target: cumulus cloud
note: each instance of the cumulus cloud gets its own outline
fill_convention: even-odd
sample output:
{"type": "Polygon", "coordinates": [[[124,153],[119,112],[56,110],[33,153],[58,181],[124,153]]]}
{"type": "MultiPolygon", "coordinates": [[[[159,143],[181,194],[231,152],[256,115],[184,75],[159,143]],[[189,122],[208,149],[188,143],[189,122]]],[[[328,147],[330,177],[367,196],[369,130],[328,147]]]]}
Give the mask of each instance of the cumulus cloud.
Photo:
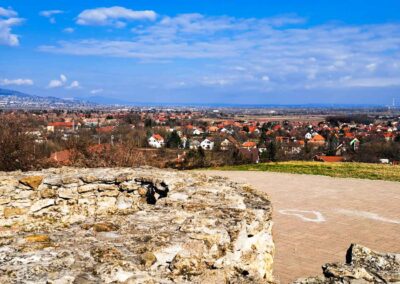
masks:
{"type": "Polygon", "coordinates": [[[0,7],[0,17],[4,17],[8,18],[15,17],[19,14],[13,10],[14,9],[8,8],[8,9],[6,8],[0,7]]]}
{"type": "Polygon", "coordinates": [[[65,12],[61,10],[45,10],[40,12],[39,15],[44,17],[49,18],[50,23],[54,24],[55,23],[56,23],[55,15],[61,14],[65,12]]]}
{"type": "Polygon", "coordinates": [[[5,79],[0,80],[0,85],[6,86],[11,85],[15,85],[19,86],[24,85],[33,85],[34,83],[32,79],[25,79],[21,78],[15,79],[9,79],[5,78],[5,79]]]}
{"type": "MultiPolygon", "coordinates": [[[[219,86],[236,90],[238,86],[245,90],[299,89],[371,87],[395,86],[400,78],[400,24],[347,25],[341,24],[326,24],[303,27],[304,19],[294,16],[285,16],[261,19],[249,18],[238,18],[223,16],[206,16],[199,14],[185,14],[172,17],[163,17],[154,22],[132,28],[133,38],[119,39],[86,39],[75,41],[62,41],[52,45],[40,46],[40,50],[46,52],[87,56],[95,56],[133,58],[146,62],[163,61],[190,60],[194,63],[198,64],[191,74],[181,74],[181,80],[204,86],[219,86]]],[[[100,23],[110,23],[108,18],[100,23]]]]}
{"type": "Polygon", "coordinates": [[[49,88],[57,88],[62,87],[66,85],[68,79],[67,78],[64,74],[61,74],[59,79],[54,79],[49,82],[48,87],[49,88]]]}
{"type": "Polygon", "coordinates": [[[67,85],[67,89],[78,89],[80,88],[80,84],[79,82],[75,80],[76,81],[73,81],[68,87],[67,85]]]}
{"type": "Polygon", "coordinates": [[[17,12],[16,12],[10,8],[6,8],[0,7],[0,45],[17,46],[19,45],[19,39],[18,35],[12,33],[12,27],[20,24],[24,21],[22,20],[24,19],[16,17],[18,16],[17,12]]]}
{"type": "Polygon", "coordinates": [[[136,11],[123,7],[116,6],[112,7],[104,7],[92,9],[88,9],[83,11],[78,15],[76,23],[80,25],[105,26],[112,26],[120,28],[125,27],[128,21],[141,20],[147,20],[154,21],[157,15],[154,11],[148,10],[140,11],[136,11]]]}

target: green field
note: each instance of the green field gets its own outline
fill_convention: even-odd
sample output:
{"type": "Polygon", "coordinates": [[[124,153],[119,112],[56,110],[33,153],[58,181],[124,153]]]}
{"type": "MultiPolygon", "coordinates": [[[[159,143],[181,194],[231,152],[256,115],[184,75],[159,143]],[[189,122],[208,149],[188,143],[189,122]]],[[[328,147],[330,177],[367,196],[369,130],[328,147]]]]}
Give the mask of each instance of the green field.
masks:
{"type": "Polygon", "coordinates": [[[213,168],[215,170],[226,170],[249,171],[264,171],[288,173],[299,174],[322,175],[334,177],[370,179],[377,180],[400,181],[400,166],[360,163],[328,163],[316,162],[294,161],[288,162],[264,163],[233,166],[229,166],[213,168]]]}

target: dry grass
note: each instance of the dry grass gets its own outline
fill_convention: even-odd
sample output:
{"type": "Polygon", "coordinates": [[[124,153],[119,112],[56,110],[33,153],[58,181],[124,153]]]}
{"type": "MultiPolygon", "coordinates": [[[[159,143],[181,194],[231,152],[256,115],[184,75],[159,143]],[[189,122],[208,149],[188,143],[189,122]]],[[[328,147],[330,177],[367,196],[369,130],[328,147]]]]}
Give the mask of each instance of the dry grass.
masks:
{"type": "Polygon", "coordinates": [[[221,170],[255,171],[265,171],[289,173],[299,174],[322,175],[334,177],[349,178],[356,178],[377,180],[400,181],[400,166],[360,163],[328,163],[316,162],[294,161],[288,162],[266,163],[232,166],[226,166],[214,169],[221,170]]]}

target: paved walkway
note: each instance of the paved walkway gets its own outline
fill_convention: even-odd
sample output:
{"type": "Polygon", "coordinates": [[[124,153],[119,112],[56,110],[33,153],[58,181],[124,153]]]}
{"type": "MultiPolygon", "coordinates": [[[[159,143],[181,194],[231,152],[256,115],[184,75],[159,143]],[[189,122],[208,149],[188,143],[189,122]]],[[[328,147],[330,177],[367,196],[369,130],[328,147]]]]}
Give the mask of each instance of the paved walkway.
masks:
{"type": "Polygon", "coordinates": [[[328,262],[344,261],[346,251],[351,243],[358,243],[379,251],[387,251],[400,253],[400,183],[352,179],[345,179],[306,175],[297,175],[266,172],[251,172],[201,171],[206,174],[224,176],[238,182],[251,184],[258,189],[270,195],[274,209],[274,239],[276,247],[276,252],[274,264],[275,276],[283,283],[288,283],[300,277],[321,274],[321,265],[328,262]]]}

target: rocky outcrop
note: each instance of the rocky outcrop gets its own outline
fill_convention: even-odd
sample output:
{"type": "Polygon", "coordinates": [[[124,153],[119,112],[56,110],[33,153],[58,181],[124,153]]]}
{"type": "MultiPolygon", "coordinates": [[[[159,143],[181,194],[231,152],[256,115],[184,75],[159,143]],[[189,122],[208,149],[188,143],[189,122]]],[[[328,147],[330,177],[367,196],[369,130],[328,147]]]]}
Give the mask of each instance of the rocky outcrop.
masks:
{"type": "Polygon", "coordinates": [[[296,284],[345,283],[358,283],[400,283],[400,254],[388,253],[380,253],[373,251],[368,248],[356,244],[352,244],[348,250],[346,256],[346,264],[335,263],[327,264],[322,267],[324,276],[301,279],[294,282],[296,284]]]}
{"type": "Polygon", "coordinates": [[[79,169],[71,168],[63,168],[31,172],[0,173],[0,283],[225,283],[264,283],[273,281],[272,270],[274,246],[271,234],[271,205],[267,196],[257,194],[252,188],[229,182],[221,178],[208,178],[201,175],[148,168],[79,169]]]}

